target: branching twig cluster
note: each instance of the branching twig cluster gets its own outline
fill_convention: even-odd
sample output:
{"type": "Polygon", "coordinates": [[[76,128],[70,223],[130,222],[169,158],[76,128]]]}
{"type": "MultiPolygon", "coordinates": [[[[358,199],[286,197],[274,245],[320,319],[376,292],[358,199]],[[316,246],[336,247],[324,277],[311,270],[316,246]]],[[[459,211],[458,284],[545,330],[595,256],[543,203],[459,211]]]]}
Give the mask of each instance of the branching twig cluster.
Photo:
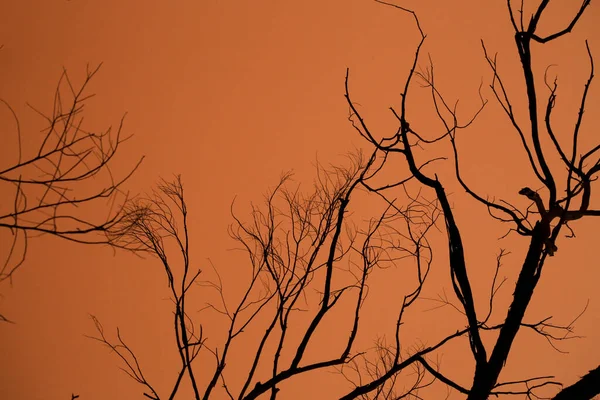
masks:
{"type": "Polygon", "coordinates": [[[124,141],[129,138],[122,135],[123,119],[115,131],[111,128],[103,132],[90,132],[84,129],[85,104],[93,95],[87,94],[89,83],[99,70],[100,66],[88,70],[81,86],[74,86],[65,69],[55,91],[52,113],[47,114],[31,106],[33,110],[45,119],[47,126],[42,132],[40,143],[32,154],[24,143],[28,143],[30,135],[23,135],[16,113],[7,101],[0,99],[12,114],[16,128],[15,134],[17,139],[16,160],[0,165],[0,184],[6,196],[0,204],[0,232],[11,237],[1,248],[0,281],[11,280],[15,272],[24,263],[30,238],[39,235],[48,234],[79,243],[100,243],[111,244],[106,232],[121,221],[123,204],[127,203],[127,195],[123,190],[123,185],[138,167],[142,159],[122,177],[114,176],[112,170],[116,155],[124,141]],[[100,211],[103,204],[107,211],[100,211]]]}
{"type": "MultiPolygon", "coordinates": [[[[249,278],[240,299],[233,308],[226,300],[222,281],[215,267],[216,280],[199,282],[200,270],[191,271],[188,241],[187,208],[180,178],[160,184],[158,192],[131,202],[119,224],[111,233],[111,239],[121,247],[154,255],[160,260],[165,272],[174,304],[176,341],[182,362],[181,370],[168,398],[174,397],[184,374],[189,377],[196,398],[209,398],[220,385],[228,398],[253,399],[267,393],[275,399],[281,382],[310,371],[343,366],[362,354],[356,350],[355,340],[359,331],[361,310],[368,293],[368,278],[376,268],[387,268],[407,258],[415,261],[417,284],[403,299],[396,325],[395,361],[401,359],[400,328],[403,314],[418,298],[430,270],[432,253],[426,236],[440,214],[436,204],[414,197],[404,209],[386,199],[380,217],[368,221],[365,229],[353,229],[348,220],[351,201],[358,189],[373,190],[368,181],[378,166],[375,153],[365,162],[361,155],[353,156],[349,167],[327,169],[317,164],[317,177],[312,191],[306,195],[299,187],[291,188],[291,174],[284,175],[278,185],[267,195],[263,207],[252,205],[250,223],[245,223],[232,211],[234,222],[229,233],[248,257],[249,278]],[[208,303],[206,307],[227,318],[228,324],[226,336],[220,346],[215,347],[207,342],[200,324],[198,336],[193,333],[194,324],[186,309],[186,295],[196,282],[201,290],[215,290],[219,301],[208,303]],[[348,337],[339,347],[317,361],[305,362],[311,343],[317,340],[319,328],[331,313],[344,301],[347,318],[336,334],[348,337]],[[253,356],[244,379],[226,374],[234,343],[241,341],[250,329],[259,325],[263,335],[244,345],[253,347],[253,356]],[[203,367],[201,377],[197,377],[193,362],[200,351],[207,351],[215,358],[212,373],[203,367]],[[304,325],[297,320],[299,312],[308,316],[304,325]],[[175,243],[173,249],[167,245],[167,240],[175,243]],[[300,339],[295,338],[301,330],[300,339]]],[[[124,360],[127,372],[135,377],[141,376],[138,366],[124,360]]],[[[114,348],[99,329],[101,341],[114,348]]],[[[120,340],[119,344],[131,355],[131,349],[120,340]]],[[[134,380],[149,387],[143,378],[134,380]]],[[[419,379],[414,390],[424,384],[419,379]]]]}

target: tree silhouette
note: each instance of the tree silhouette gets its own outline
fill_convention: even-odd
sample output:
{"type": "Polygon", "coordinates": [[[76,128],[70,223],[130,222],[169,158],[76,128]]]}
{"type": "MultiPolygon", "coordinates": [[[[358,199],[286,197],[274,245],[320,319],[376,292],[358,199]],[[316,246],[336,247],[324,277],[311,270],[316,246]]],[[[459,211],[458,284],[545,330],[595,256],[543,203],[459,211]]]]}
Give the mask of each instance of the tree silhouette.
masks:
{"type": "Polygon", "coordinates": [[[590,399],[600,392],[600,373],[598,367],[564,389],[553,377],[543,376],[504,381],[499,379],[518,333],[527,329],[552,343],[572,336],[573,324],[556,325],[547,318],[531,323],[524,318],[547,262],[559,249],[561,234],[573,235],[572,221],[600,215],[600,210],[593,208],[592,183],[600,169],[600,144],[583,149],[580,143],[584,112],[593,77],[593,56],[586,42],[590,73],[584,81],[578,115],[570,137],[559,137],[552,119],[558,93],[558,82],[545,80],[547,95],[542,94],[532,63],[532,48],[568,35],[591,4],[588,0],[554,33],[542,35],[537,31],[550,0],[542,0],[526,23],[523,3],[515,9],[509,0],[507,5],[524,78],[523,84],[527,98],[526,118],[520,118],[496,60],[481,43],[491,74],[490,91],[516,132],[533,176],[542,189],[514,188],[514,198],[525,197],[530,204],[526,209],[479,193],[463,178],[458,132],[468,129],[489,103],[480,92],[481,106],[464,122],[437,86],[431,58],[425,68],[419,69],[425,36],[415,12],[388,2],[375,0],[411,16],[420,35],[398,108],[389,108],[399,127],[389,137],[375,134],[350,97],[350,71],[346,71],[345,92],[351,125],[370,147],[368,153],[351,155],[349,166],[323,168],[319,163],[313,189],[307,193],[293,185],[289,174],[284,175],[276,187],[267,194],[262,206],[252,206],[248,224],[232,210],[234,221],[229,232],[247,256],[244,291],[238,300],[227,301],[217,266],[213,268],[214,279],[199,280],[203,273],[191,263],[186,201],[181,177],[162,182],[153,194],[135,199],[123,209],[123,216],[108,229],[108,241],[133,252],[155,256],[163,267],[173,303],[174,340],[181,364],[169,388],[159,388],[149,383],[135,354],[117,328],[117,340],[109,338],[98,318],[92,317],[98,334],[93,337],[119,356],[125,372],[143,387],[145,398],[176,398],[186,378],[196,399],[221,398],[254,399],[262,396],[274,399],[281,395],[283,383],[314,370],[336,371],[351,384],[342,399],[379,399],[420,398],[419,391],[437,381],[473,400],[512,395],[537,399],[539,391],[554,386],[555,399],[590,399]],[[442,159],[429,156],[428,146],[444,142],[450,145],[454,179],[475,203],[488,209],[490,217],[509,226],[509,233],[528,242],[509,306],[499,312],[495,297],[503,283],[498,272],[507,251],[499,251],[488,298],[475,298],[461,231],[446,186],[433,167],[442,159]],[[445,263],[455,299],[442,298],[443,303],[455,307],[465,318],[452,334],[437,338],[433,344],[404,345],[405,315],[420,300],[431,269],[434,248],[429,238],[438,226],[445,230],[448,255],[445,263]],[[411,289],[394,294],[399,306],[392,339],[377,338],[375,348],[363,349],[357,339],[364,328],[364,304],[374,275],[410,260],[414,269],[406,275],[411,289]],[[451,343],[463,338],[468,340],[467,358],[473,364],[473,380],[458,382],[435,359],[451,343]],[[189,312],[192,289],[217,294],[204,307],[223,316],[227,323],[224,336],[214,340],[207,332],[212,328],[193,320],[189,312]],[[439,134],[422,132],[408,106],[416,82],[430,90],[433,111],[444,128],[439,134]],[[313,354],[308,349],[333,314],[339,322],[328,334],[339,339],[335,347],[313,354]],[[244,363],[233,358],[233,345],[243,341],[252,354],[244,374],[230,372],[231,365],[244,363]],[[359,212],[361,195],[376,203],[365,220],[352,215],[359,212]],[[400,161],[409,173],[387,182],[389,169],[396,170],[400,161]],[[495,332],[491,343],[482,339],[485,332],[495,332]],[[560,167],[549,161],[555,154],[561,163],[560,167]],[[212,363],[196,361],[203,356],[212,363]],[[498,323],[494,317],[503,314],[498,323]]]}
{"type": "MultiPolygon", "coordinates": [[[[467,395],[467,399],[486,399],[493,393],[521,393],[531,396],[534,389],[553,382],[541,379],[536,383],[526,380],[510,383],[511,387],[520,383],[527,387],[524,391],[503,390],[498,380],[518,331],[523,327],[528,327],[550,339],[556,338],[546,331],[551,327],[545,320],[533,325],[524,323],[524,315],[538,283],[548,256],[552,256],[557,250],[556,242],[560,232],[565,229],[572,233],[568,223],[588,216],[600,216],[600,210],[591,209],[591,184],[600,168],[600,162],[597,157],[600,145],[583,150],[578,147],[583,114],[594,71],[593,57],[586,41],[590,65],[590,74],[585,83],[576,124],[573,129],[570,150],[560,143],[553,127],[552,115],[558,91],[557,81],[546,83],[549,91],[544,112],[540,114],[538,107],[541,96],[535,82],[532,64],[532,45],[542,45],[569,34],[591,2],[585,0],[565,28],[544,36],[539,35],[537,29],[550,0],[542,0],[526,25],[523,21],[523,5],[516,11],[508,0],[508,8],[524,76],[528,108],[528,121],[522,121],[517,117],[494,57],[490,57],[482,41],[485,56],[492,71],[491,90],[520,138],[533,172],[543,186],[542,195],[526,187],[517,192],[534,203],[536,209],[523,211],[505,201],[497,202],[480,195],[466,183],[461,174],[457,141],[458,132],[470,126],[473,118],[461,125],[455,107],[450,106],[435,84],[433,62],[422,72],[416,71],[425,37],[414,12],[390,3],[380,2],[413,14],[421,39],[416,48],[414,62],[401,97],[400,110],[390,109],[400,125],[396,133],[388,137],[375,137],[351,100],[348,89],[348,74],[346,78],[346,97],[352,112],[351,118],[358,133],[386,157],[398,156],[404,159],[414,179],[434,192],[442,210],[448,236],[449,265],[454,293],[467,320],[467,333],[475,368],[473,382],[467,386],[452,382],[440,372],[430,371],[434,376],[467,395]],[[441,140],[449,140],[452,147],[456,178],[463,189],[477,202],[488,208],[491,217],[512,225],[511,230],[526,238],[529,244],[515,288],[512,301],[501,324],[489,326],[495,281],[490,300],[490,311],[484,319],[478,316],[467,269],[461,234],[443,184],[436,175],[422,172],[425,165],[416,160],[414,144],[426,145],[441,140]],[[433,107],[445,130],[440,136],[428,136],[409,124],[411,117],[407,109],[411,83],[418,78],[430,89],[433,107]],[[562,182],[547,161],[551,150],[556,150],[568,172],[562,182]],[[491,348],[485,346],[481,337],[484,330],[499,330],[497,339],[491,348]],[[546,134],[550,139],[554,149],[543,149],[541,137],[546,134]]],[[[382,375],[368,384],[358,385],[348,398],[372,391],[381,385],[397,370],[404,367],[401,363],[394,363],[382,375]]],[[[600,392],[600,385],[588,379],[579,381],[581,392],[574,388],[570,398],[588,398],[600,392]]],[[[374,190],[383,196],[388,187],[374,190]]],[[[482,97],[482,107],[475,113],[476,117],[486,104],[482,97]]],[[[498,266],[504,253],[499,253],[498,266]]],[[[595,370],[595,382],[600,380],[595,370]]]]}
{"type": "MultiPolygon", "coordinates": [[[[179,389],[182,378],[186,375],[192,386],[195,398],[209,398],[219,382],[229,398],[254,399],[266,393],[276,397],[281,382],[306,372],[340,366],[355,357],[354,344],[358,333],[361,306],[367,294],[367,281],[372,270],[393,262],[396,257],[415,257],[420,277],[412,294],[405,299],[405,308],[417,299],[429,268],[429,249],[425,235],[435,222],[439,212],[435,206],[415,199],[403,209],[386,207],[383,213],[369,222],[365,230],[356,230],[347,222],[349,199],[366,181],[376,160],[373,156],[366,161],[357,155],[350,158],[351,166],[326,169],[319,165],[313,191],[307,194],[289,186],[291,177],[287,173],[265,199],[264,207],[252,206],[251,223],[245,223],[233,213],[235,222],[230,229],[230,234],[248,256],[248,283],[239,302],[232,308],[225,299],[222,282],[217,269],[215,281],[198,282],[201,271],[190,267],[187,214],[182,181],[179,176],[172,182],[162,182],[155,193],[132,203],[117,229],[111,232],[114,243],[136,252],[148,252],[159,259],[165,271],[174,307],[174,328],[181,366],[168,397],[173,398],[179,389]],[[195,283],[217,292],[219,301],[208,303],[206,307],[224,316],[229,323],[221,348],[208,344],[202,324],[198,328],[187,312],[189,291],[195,283]],[[350,321],[345,324],[340,344],[333,355],[325,354],[317,361],[307,361],[308,348],[327,315],[337,311],[344,302],[350,311],[350,321]],[[258,325],[265,330],[252,346],[255,355],[244,378],[227,376],[231,345],[245,339],[245,331],[258,325]],[[193,361],[203,351],[214,355],[214,366],[201,390],[198,385],[193,361]],[[403,220],[411,235],[406,237],[413,248],[397,246],[386,237],[395,235],[393,225],[403,220]],[[298,340],[296,318],[305,312],[310,313],[298,340]],[[293,356],[284,358],[284,349],[294,348],[293,356]],[[258,380],[270,370],[264,381],[258,380]],[[320,293],[317,300],[312,291],[320,293]]],[[[94,337],[119,355],[126,366],[124,370],[136,381],[146,387],[145,396],[154,399],[161,398],[146,379],[134,353],[117,332],[118,344],[109,341],[97,317],[92,317],[99,335],[94,337]]]]}
{"type": "MultiPolygon", "coordinates": [[[[104,132],[87,132],[83,125],[85,103],[94,95],[86,94],[88,85],[101,66],[92,69],[87,69],[85,79],[79,87],[73,85],[65,69],[61,75],[54,95],[52,111],[49,115],[30,105],[31,109],[45,119],[47,126],[42,132],[41,140],[35,152],[30,152],[22,147],[23,135],[16,113],[7,101],[0,99],[12,115],[16,127],[15,133],[17,138],[16,161],[4,161],[0,169],[0,183],[5,190],[3,201],[0,205],[0,233],[8,235],[10,244],[2,247],[2,265],[0,269],[0,282],[12,279],[14,274],[25,261],[30,237],[48,234],[79,243],[92,244],[109,244],[110,238],[105,234],[123,218],[122,208],[128,197],[122,189],[125,182],[139,166],[141,159],[128,173],[121,177],[113,176],[111,165],[122,143],[129,138],[122,135],[123,119],[114,133],[111,127],[104,132]],[[99,218],[89,218],[91,208],[98,215],[103,203],[106,204],[106,214],[99,218]]],[[[9,321],[3,315],[0,320],[9,321]]]]}

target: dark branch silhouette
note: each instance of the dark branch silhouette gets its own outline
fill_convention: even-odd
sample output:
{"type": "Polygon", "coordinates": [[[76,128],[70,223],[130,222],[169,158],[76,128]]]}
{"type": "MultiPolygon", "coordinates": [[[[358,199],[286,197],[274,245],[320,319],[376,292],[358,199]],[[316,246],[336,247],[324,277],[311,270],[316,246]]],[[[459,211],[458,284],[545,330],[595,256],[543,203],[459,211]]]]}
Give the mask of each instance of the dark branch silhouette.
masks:
{"type": "MultiPolygon", "coordinates": [[[[541,118],[538,111],[539,90],[535,85],[531,51],[532,42],[545,44],[570,32],[591,2],[583,1],[579,10],[565,29],[542,38],[535,33],[549,0],[541,2],[527,26],[517,23],[509,0],[508,5],[513,26],[518,53],[525,79],[529,119],[525,121],[518,120],[494,57],[490,57],[484,44],[484,54],[493,72],[491,90],[518,134],[532,170],[544,187],[543,195],[527,187],[514,191],[532,201],[536,212],[522,211],[506,202],[499,203],[479,194],[466,182],[461,173],[457,140],[458,132],[468,127],[488,102],[482,99],[481,106],[466,123],[460,123],[455,106],[451,107],[436,86],[433,61],[429,60],[429,66],[425,72],[418,72],[416,68],[420,58],[425,35],[414,12],[390,3],[378,2],[410,13],[417,22],[416,26],[422,37],[416,47],[414,61],[401,96],[401,110],[390,109],[400,125],[393,136],[378,138],[373,134],[350,98],[348,86],[349,75],[346,76],[346,96],[355,128],[387,161],[392,155],[404,158],[413,178],[433,192],[442,209],[448,235],[449,267],[454,293],[459,303],[459,308],[468,321],[465,331],[468,335],[475,368],[471,385],[454,383],[439,372],[431,373],[449,386],[468,395],[469,400],[486,399],[493,394],[525,394],[531,397],[536,389],[549,385],[559,385],[548,377],[539,377],[513,382],[497,382],[516,336],[521,327],[529,327],[550,341],[562,339],[548,333],[547,329],[554,328],[571,333],[573,327],[548,325],[545,320],[535,324],[524,323],[524,315],[540,279],[547,256],[553,256],[558,249],[556,242],[562,227],[568,227],[568,222],[587,216],[600,215],[597,210],[590,210],[591,184],[600,168],[598,160],[586,169],[585,162],[594,159],[600,145],[583,152],[578,147],[578,138],[587,97],[593,77],[593,60],[589,47],[586,43],[590,64],[590,74],[584,87],[578,118],[573,131],[570,155],[559,142],[552,128],[551,117],[557,95],[557,82],[551,85],[545,113],[541,118]],[[430,160],[420,165],[413,150],[416,143],[429,143],[448,138],[453,150],[456,179],[464,190],[475,200],[488,208],[493,218],[515,225],[512,229],[529,240],[529,247],[516,283],[513,299],[502,323],[492,327],[488,327],[496,286],[496,273],[489,300],[490,313],[483,320],[475,312],[476,300],[473,296],[458,222],[455,217],[443,185],[436,175],[424,173],[422,169],[430,160]],[[446,129],[441,135],[425,135],[408,122],[412,119],[406,106],[410,98],[409,89],[414,79],[420,79],[431,91],[432,104],[439,120],[446,129]],[[543,149],[541,139],[544,127],[568,171],[567,179],[559,184],[555,172],[547,160],[552,149],[543,149]],[[499,336],[491,348],[485,347],[481,339],[481,332],[488,329],[499,329],[499,336]],[[506,385],[525,385],[525,390],[504,391],[506,385]],[[565,192],[565,197],[559,198],[559,187],[565,192]],[[491,211],[503,213],[505,217],[499,216],[491,211]]],[[[395,371],[418,362],[416,357],[409,362],[393,363],[380,376],[360,385],[344,398],[353,398],[379,389],[388,382],[395,371]]],[[[589,379],[578,382],[590,391],[581,390],[587,399],[600,392],[600,384],[589,379]]],[[[392,186],[383,186],[379,191],[386,192],[392,186]]],[[[518,13],[523,14],[522,2],[518,13]]]]}
{"type": "Polygon", "coordinates": [[[87,69],[85,79],[81,85],[75,86],[65,70],[61,76],[54,94],[52,111],[48,114],[29,106],[46,121],[46,127],[41,134],[39,144],[35,150],[22,146],[23,136],[17,115],[8,102],[0,98],[14,118],[17,147],[13,160],[4,160],[0,166],[0,186],[4,188],[6,195],[0,207],[0,232],[11,237],[1,252],[0,281],[12,280],[14,274],[24,263],[30,238],[46,234],[84,244],[111,244],[107,232],[120,221],[127,196],[122,187],[141,163],[141,159],[125,174],[114,175],[111,167],[122,143],[129,138],[122,135],[123,119],[115,130],[111,128],[103,132],[90,132],[84,129],[85,104],[93,95],[87,93],[90,82],[99,69],[100,65],[93,69],[87,69]]]}
{"type": "MultiPolygon", "coordinates": [[[[307,194],[291,185],[291,176],[287,173],[265,198],[264,207],[252,206],[250,223],[245,223],[232,211],[235,223],[230,228],[231,236],[248,256],[247,283],[240,299],[233,308],[225,298],[225,291],[217,268],[213,268],[216,279],[199,281],[201,270],[191,270],[186,203],[181,178],[161,183],[153,194],[130,203],[119,225],[111,233],[111,239],[120,246],[135,252],[149,253],[158,258],[165,272],[174,307],[175,339],[182,364],[167,397],[174,398],[184,376],[188,377],[196,399],[206,399],[222,388],[221,396],[243,399],[254,399],[266,394],[275,399],[281,382],[313,370],[330,369],[341,371],[364,353],[355,350],[355,341],[360,329],[361,308],[368,294],[368,278],[375,270],[391,266],[404,259],[414,260],[418,279],[415,287],[405,295],[396,323],[396,342],[399,342],[403,314],[419,297],[430,269],[432,253],[426,236],[439,216],[437,204],[410,197],[408,205],[401,208],[391,202],[383,201],[381,214],[359,229],[347,219],[358,189],[373,190],[366,182],[376,169],[378,161],[374,154],[366,161],[359,155],[351,157],[349,167],[323,168],[319,163],[313,191],[307,194]],[[218,301],[209,301],[205,308],[221,315],[228,321],[227,334],[219,347],[208,341],[207,327],[193,322],[188,313],[186,299],[192,288],[206,292],[216,291],[218,301]],[[343,339],[338,348],[324,353],[316,360],[307,356],[322,324],[334,312],[343,312],[347,314],[336,335],[343,339]],[[227,371],[234,343],[244,340],[247,331],[258,327],[264,333],[254,342],[245,342],[245,346],[252,346],[256,351],[245,376],[229,375],[227,371]],[[203,351],[215,356],[212,371],[197,366],[193,361],[203,351]],[[298,322],[299,313],[309,316],[304,323],[298,322]],[[290,332],[301,332],[299,341],[290,336],[290,332]],[[264,370],[271,370],[270,375],[264,376],[264,370]],[[345,308],[338,307],[344,301],[345,308]]],[[[143,376],[132,350],[119,338],[117,345],[108,341],[98,320],[94,317],[100,340],[117,353],[125,365],[125,370],[134,380],[148,388],[152,388],[143,376]]],[[[379,346],[384,363],[397,362],[403,355],[398,343],[392,353],[379,346]]],[[[408,393],[430,384],[422,380],[422,373],[408,393]]],[[[419,352],[422,368],[433,369],[425,360],[426,351],[419,352]]],[[[160,397],[152,390],[146,396],[160,397]]]]}

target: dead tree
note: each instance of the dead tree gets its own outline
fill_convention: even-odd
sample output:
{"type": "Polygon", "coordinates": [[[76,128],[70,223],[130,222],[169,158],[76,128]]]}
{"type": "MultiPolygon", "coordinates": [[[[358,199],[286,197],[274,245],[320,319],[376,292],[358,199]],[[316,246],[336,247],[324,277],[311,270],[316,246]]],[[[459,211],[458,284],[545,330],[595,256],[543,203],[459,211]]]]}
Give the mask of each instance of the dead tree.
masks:
{"type": "MultiPolygon", "coordinates": [[[[421,38],[416,47],[414,60],[401,95],[400,109],[391,108],[391,113],[398,123],[397,131],[386,137],[375,136],[351,99],[346,74],[346,98],[351,111],[351,120],[357,132],[385,159],[401,158],[406,164],[412,179],[433,196],[441,208],[446,227],[449,256],[448,265],[453,290],[467,324],[451,336],[443,338],[436,344],[414,352],[409,358],[385,363],[385,367],[371,378],[355,384],[356,388],[342,398],[349,399],[374,394],[402,370],[419,363],[435,378],[465,395],[470,400],[482,400],[494,395],[525,395],[530,399],[540,387],[561,384],[548,377],[525,378],[515,382],[500,382],[499,378],[517,334],[523,329],[530,329],[550,340],[559,339],[548,331],[551,327],[569,334],[571,326],[553,326],[546,320],[535,323],[525,321],[524,316],[540,279],[546,262],[558,250],[560,233],[573,234],[569,223],[583,218],[599,216],[600,210],[592,209],[592,184],[600,170],[600,144],[584,149],[579,144],[585,107],[594,74],[594,65],[591,51],[586,41],[590,72],[582,81],[583,87],[578,115],[570,137],[560,138],[554,131],[553,112],[558,94],[558,82],[545,82],[549,93],[545,96],[535,84],[536,74],[532,66],[532,47],[543,45],[568,35],[578,22],[590,4],[590,0],[584,0],[575,15],[565,18],[564,26],[545,36],[537,33],[549,0],[542,0],[529,19],[524,23],[523,1],[517,10],[508,0],[508,12],[515,34],[515,43],[522,68],[527,99],[527,120],[518,118],[495,57],[490,56],[483,44],[484,54],[492,73],[490,88],[520,139],[531,169],[537,180],[531,186],[541,185],[542,189],[535,191],[528,187],[514,190],[515,197],[524,196],[533,203],[527,210],[520,209],[507,201],[493,201],[470,186],[462,176],[457,139],[459,132],[469,127],[487,103],[482,97],[481,107],[465,122],[461,122],[455,107],[450,106],[434,81],[434,67],[431,61],[422,73],[418,69],[425,35],[414,12],[394,4],[377,1],[400,10],[413,18],[421,38]],[[491,309],[498,283],[496,271],[489,299],[475,299],[472,289],[459,222],[455,217],[444,184],[432,170],[431,160],[419,161],[415,145],[423,146],[445,140],[450,142],[456,180],[475,202],[487,208],[491,217],[511,225],[511,230],[529,242],[515,286],[512,300],[501,323],[494,324],[490,321],[491,309]],[[442,349],[445,343],[461,335],[467,335],[475,371],[472,382],[454,382],[440,370],[431,367],[424,357],[442,349]],[[425,133],[419,128],[406,105],[411,101],[412,85],[418,80],[430,89],[433,108],[444,128],[440,134],[425,133]],[[484,345],[482,333],[488,329],[500,332],[492,347],[484,345]],[[484,316],[476,314],[477,302],[490,302],[490,312],[484,316]],[[548,160],[554,151],[560,158],[562,165],[552,165],[548,160]],[[550,139],[551,146],[543,146],[543,135],[550,139]],[[546,104],[542,113],[538,105],[542,100],[546,104]],[[560,173],[564,169],[568,170],[563,179],[560,173]]],[[[578,382],[558,394],[556,398],[589,399],[600,392],[600,376],[597,368],[578,382]]],[[[372,191],[391,200],[390,186],[372,191]]],[[[400,347],[396,344],[387,351],[398,352],[400,347]]],[[[504,251],[498,257],[499,268],[504,251]]]]}
{"type": "Polygon", "coordinates": [[[34,135],[22,133],[17,115],[7,101],[0,99],[10,112],[14,120],[17,147],[12,159],[4,159],[0,168],[0,185],[3,195],[0,205],[0,233],[7,245],[2,247],[2,264],[0,268],[0,281],[12,280],[14,273],[24,263],[30,238],[41,235],[48,234],[79,243],[94,244],[110,243],[107,233],[122,217],[122,207],[128,197],[122,189],[125,182],[137,168],[142,159],[125,174],[113,175],[111,168],[115,157],[123,142],[129,138],[122,135],[123,119],[115,131],[110,128],[103,132],[90,132],[84,129],[84,106],[93,95],[86,93],[90,81],[99,70],[100,65],[92,70],[88,68],[83,83],[79,86],[74,86],[65,70],[61,76],[54,95],[52,111],[48,114],[29,106],[46,121],[47,126],[42,132],[37,148],[33,151],[23,144],[25,135],[27,140],[34,135]]]}
{"type": "MultiPolygon", "coordinates": [[[[415,196],[403,208],[383,201],[380,215],[369,219],[362,229],[349,221],[354,199],[381,162],[374,154],[365,161],[361,156],[353,156],[349,167],[322,168],[319,164],[313,190],[307,193],[291,185],[291,176],[286,173],[275,188],[266,195],[263,206],[251,206],[250,223],[246,223],[232,210],[234,221],[229,233],[247,256],[247,263],[236,278],[245,277],[245,286],[233,308],[227,299],[218,267],[213,268],[215,278],[199,280],[206,273],[192,267],[186,206],[181,178],[161,183],[155,193],[131,203],[113,238],[122,247],[156,256],[164,270],[173,305],[175,347],[182,363],[170,388],[159,390],[147,381],[132,349],[123,341],[119,329],[116,340],[108,338],[97,318],[93,317],[98,333],[94,338],[106,345],[120,357],[126,372],[145,388],[144,395],[150,399],[174,398],[184,377],[188,379],[195,399],[221,398],[254,399],[264,395],[272,399],[277,398],[281,383],[314,370],[336,370],[352,362],[360,353],[357,349],[356,338],[360,330],[361,310],[368,292],[368,280],[375,270],[394,265],[405,257],[416,261],[416,285],[405,298],[403,310],[407,309],[418,297],[429,270],[431,258],[426,236],[439,214],[436,204],[423,202],[415,196]],[[188,314],[190,292],[193,288],[208,300],[212,291],[217,300],[208,301],[205,308],[222,316],[226,322],[224,338],[208,340],[215,328],[194,321],[188,314]],[[343,321],[331,335],[340,339],[337,346],[316,356],[309,350],[324,323],[334,311],[344,313],[343,321]],[[252,349],[246,373],[230,374],[227,367],[242,362],[234,353],[233,345],[241,341],[252,349]],[[213,356],[213,367],[193,362],[202,352],[213,356]],[[249,330],[262,333],[250,337],[249,330]]],[[[421,384],[421,375],[414,387],[421,384]]]]}

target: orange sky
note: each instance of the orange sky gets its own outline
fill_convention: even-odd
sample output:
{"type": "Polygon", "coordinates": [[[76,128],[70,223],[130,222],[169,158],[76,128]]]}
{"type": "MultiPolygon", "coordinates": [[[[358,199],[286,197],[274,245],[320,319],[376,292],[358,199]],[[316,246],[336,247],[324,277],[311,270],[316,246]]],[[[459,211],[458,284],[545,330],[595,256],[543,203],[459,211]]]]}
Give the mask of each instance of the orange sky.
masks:
{"type": "MultiPolygon", "coordinates": [[[[124,172],[145,154],[145,161],[127,187],[134,193],[150,190],[157,179],[182,173],[190,213],[193,262],[209,270],[209,257],[233,288],[243,258],[228,250],[235,246],[227,234],[233,197],[243,217],[251,201],[258,202],[284,171],[294,169],[297,181],[309,184],[314,176],[313,161],[343,163],[345,153],[366,145],[347,122],[348,110],[343,95],[345,69],[350,68],[351,94],[375,132],[391,132],[397,124],[387,107],[397,105],[419,35],[409,16],[369,0],[239,1],[23,0],[3,3],[0,20],[0,97],[11,104],[19,116],[27,145],[33,146],[44,122],[25,106],[27,102],[48,111],[63,65],[79,84],[87,64],[104,64],[90,86],[96,97],[89,101],[86,119],[89,130],[115,125],[126,111],[125,132],[135,136],[123,147],[115,170],[124,172]]],[[[0,351],[3,367],[0,376],[0,399],[69,399],[72,392],[80,394],[82,400],[141,397],[140,388],[119,370],[118,360],[105,348],[83,336],[95,334],[88,314],[96,315],[111,334],[118,325],[144,363],[147,376],[164,392],[172,380],[177,359],[172,337],[167,287],[158,262],[99,247],[81,246],[51,238],[32,239],[26,264],[15,276],[13,287],[0,284],[0,311],[18,323],[0,325],[0,351]]],[[[575,329],[584,338],[561,344],[569,354],[557,354],[544,340],[529,333],[519,334],[502,378],[509,380],[523,375],[554,375],[567,384],[596,366],[600,357],[600,303],[597,294],[597,220],[576,223],[577,240],[561,240],[558,254],[549,260],[529,312],[532,321],[549,315],[566,324],[591,302],[575,329]]],[[[491,52],[499,52],[499,67],[515,92],[524,90],[505,1],[412,1],[401,2],[418,13],[427,38],[424,51],[433,57],[439,86],[450,99],[460,99],[459,109],[466,117],[477,109],[479,81],[489,82],[490,74],[482,55],[480,38],[491,52]]],[[[494,101],[459,141],[465,177],[479,192],[500,198],[518,199],[518,189],[533,184],[524,155],[514,150],[519,141],[494,101]]],[[[435,167],[451,193],[466,247],[475,294],[486,297],[497,251],[502,247],[513,251],[502,273],[509,278],[499,304],[509,300],[525,243],[517,237],[497,242],[507,227],[489,222],[484,208],[468,199],[453,181],[449,162],[435,167]]],[[[594,54],[600,54],[600,10],[594,2],[572,34],[542,50],[535,50],[537,72],[554,63],[560,86],[557,114],[565,128],[571,126],[588,69],[583,41],[586,37],[594,54]]],[[[389,277],[376,280],[369,297],[369,330],[365,334],[364,347],[393,326],[394,296],[399,284],[389,277]]],[[[434,343],[444,328],[446,334],[461,327],[451,309],[412,314],[407,325],[407,347],[419,342],[434,343]]],[[[326,372],[302,377],[291,383],[283,398],[331,398],[344,393],[344,381],[326,372]],[[293,394],[300,388],[309,394],[293,394]]],[[[443,353],[443,368],[468,386],[471,357],[465,341],[443,353]]],[[[440,241],[429,296],[452,291],[444,264],[448,252],[440,241]]],[[[415,91],[410,108],[423,129],[435,128],[426,91],[415,91]]],[[[584,128],[584,144],[594,142],[592,127],[599,123],[600,93],[593,85],[584,128]]],[[[548,30],[554,30],[578,5],[576,1],[555,0],[548,11],[548,30]]],[[[10,116],[4,108],[0,113],[0,143],[15,133],[10,116]]],[[[444,398],[440,387],[422,395],[426,398],[444,398]]],[[[315,351],[325,351],[330,344],[323,334],[315,351]]],[[[14,150],[0,146],[2,160],[8,159],[14,150]]],[[[451,400],[463,396],[452,391],[451,400]]],[[[492,101],[490,90],[483,95],[492,101]]]]}

